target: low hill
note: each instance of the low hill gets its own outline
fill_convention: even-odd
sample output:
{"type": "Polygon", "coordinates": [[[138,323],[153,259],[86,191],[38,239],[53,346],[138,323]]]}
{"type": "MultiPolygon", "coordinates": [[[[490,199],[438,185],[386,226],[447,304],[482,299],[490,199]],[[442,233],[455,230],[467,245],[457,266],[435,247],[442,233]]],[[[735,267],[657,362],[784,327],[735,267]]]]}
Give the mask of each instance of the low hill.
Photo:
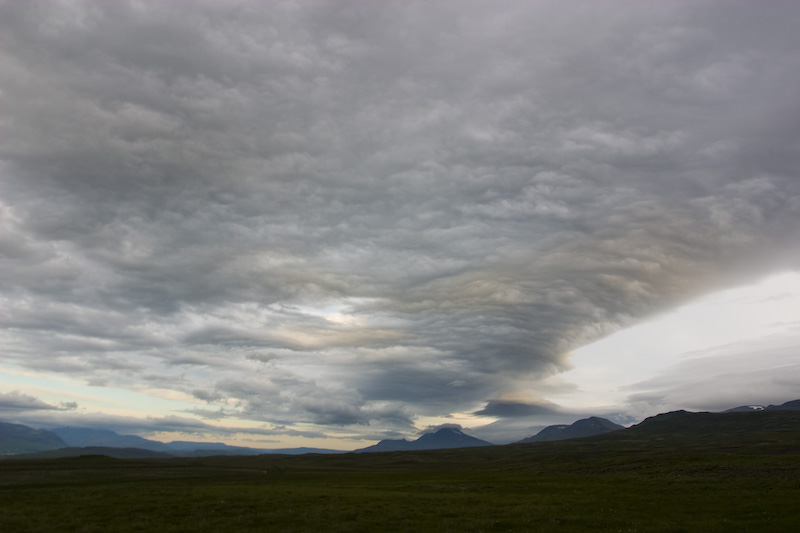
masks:
{"type": "Polygon", "coordinates": [[[196,457],[216,455],[257,455],[268,454],[291,455],[314,454],[339,454],[348,452],[339,450],[305,447],[274,449],[276,448],[256,448],[233,446],[222,443],[213,443],[186,441],[174,441],[167,443],[175,456],[196,457]]]}
{"type": "Polygon", "coordinates": [[[354,450],[354,453],[371,452],[400,451],[413,450],[413,442],[406,439],[384,439],[374,445],[364,448],[354,450]]]}
{"type": "Polygon", "coordinates": [[[0,455],[4,455],[34,452],[49,450],[66,447],[67,445],[64,441],[55,434],[49,431],[31,428],[25,425],[0,422],[0,455]]]}
{"type": "Polygon", "coordinates": [[[353,451],[357,453],[390,451],[447,449],[488,446],[495,446],[492,443],[470,436],[455,428],[442,428],[435,432],[425,434],[413,441],[409,441],[405,439],[395,440],[389,439],[381,441],[375,445],[353,451]]]}
{"type": "Polygon", "coordinates": [[[590,417],[588,418],[579,420],[570,425],[552,425],[545,428],[535,435],[519,441],[522,443],[565,440],[569,439],[593,436],[623,429],[625,428],[606,419],[598,417],[590,417]]]}
{"type": "Polygon", "coordinates": [[[32,453],[14,455],[13,459],[48,459],[93,456],[103,456],[121,459],[150,459],[157,458],[164,459],[173,457],[172,454],[136,448],[103,447],[96,446],[88,447],[69,447],[32,453]]]}

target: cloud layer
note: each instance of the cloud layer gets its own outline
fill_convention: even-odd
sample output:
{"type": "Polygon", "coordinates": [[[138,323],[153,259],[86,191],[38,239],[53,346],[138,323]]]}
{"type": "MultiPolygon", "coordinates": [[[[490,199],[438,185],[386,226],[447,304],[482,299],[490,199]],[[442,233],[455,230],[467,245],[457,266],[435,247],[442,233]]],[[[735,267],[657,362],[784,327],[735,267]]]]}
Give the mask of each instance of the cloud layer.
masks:
{"type": "Polygon", "coordinates": [[[795,25],[800,9],[794,2],[752,3],[514,2],[195,2],[67,2],[7,1],[0,3],[0,324],[4,366],[67,376],[98,386],[179,393],[199,404],[192,416],[229,417],[290,428],[298,425],[375,432],[407,431],[419,417],[471,412],[501,417],[537,411],[537,381],[567,368],[569,350],[696,296],[781,268],[797,268],[800,255],[800,54],[795,25]]]}

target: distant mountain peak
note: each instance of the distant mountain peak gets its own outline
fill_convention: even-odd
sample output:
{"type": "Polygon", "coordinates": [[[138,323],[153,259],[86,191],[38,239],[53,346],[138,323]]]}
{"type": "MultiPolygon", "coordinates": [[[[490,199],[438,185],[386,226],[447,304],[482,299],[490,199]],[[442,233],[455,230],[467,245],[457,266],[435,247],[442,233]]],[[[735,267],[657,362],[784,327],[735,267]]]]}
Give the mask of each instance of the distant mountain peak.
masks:
{"type": "Polygon", "coordinates": [[[519,441],[523,443],[547,441],[554,441],[593,436],[602,434],[617,430],[624,429],[624,427],[603,418],[593,416],[591,417],[579,420],[570,425],[564,424],[552,425],[545,428],[535,435],[519,441]]]}
{"type": "Polygon", "coordinates": [[[102,447],[125,448],[136,448],[146,450],[162,452],[170,452],[171,450],[168,445],[162,442],[150,440],[145,438],[133,435],[121,435],[111,430],[100,428],[61,427],[53,429],[53,432],[66,442],[71,447],[102,447]]]}
{"type": "Polygon", "coordinates": [[[743,412],[764,411],[765,407],[761,405],[744,405],[722,411],[725,412],[743,412]]]}
{"type": "Polygon", "coordinates": [[[6,455],[36,452],[67,447],[67,445],[62,439],[52,432],[45,430],[31,428],[25,425],[2,422],[0,422],[0,455],[6,455]]]}
{"type": "Polygon", "coordinates": [[[452,427],[445,427],[432,432],[426,433],[414,441],[409,441],[405,439],[389,439],[383,440],[376,444],[362,449],[354,450],[356,453],[390,451],[446,449],[485,446],[492,446],[493,444],[471,436],[464,433],[461,429],[452,427]]]}
{"type": "Polygon", "coordinates": [[[436,435],[442,435],[453,434],[467,436],[460,428],[448,427],[444,427],[432,432],[425,433],[426,436],[431,434],[436,435]]]}
{"type": "Polygon", "coordinates": [[[780,405],[773,405],[771,404],[767,406],[759,405],[744,405],[725,410],[724,412],[745,412],[762,411],[785,410],[800,410],[800,399],[788,401],[780,405]]]}

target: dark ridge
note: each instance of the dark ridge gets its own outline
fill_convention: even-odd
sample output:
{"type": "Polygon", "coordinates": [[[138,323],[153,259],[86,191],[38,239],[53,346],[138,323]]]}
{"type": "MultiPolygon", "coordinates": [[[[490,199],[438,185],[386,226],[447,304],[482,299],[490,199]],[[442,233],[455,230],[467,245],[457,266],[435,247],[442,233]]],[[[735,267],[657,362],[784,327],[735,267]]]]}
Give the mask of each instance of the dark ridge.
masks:
{"type": "Polygon", "coordinates": [[[107,447],[92,446],[90,447],[69,447],[32,453],[19,454],[7,457],[10,459],[42,459],[69,458],[89,456],[102,456],[120,459],[152,459],[157,458],[161,459],[170,458],[175,458],[172,454],[137,448],[129,448],[107,447]]]}
{"type": "Polygon", "coordinates": [[[606,419],[598,417],[590,417],[588,418],[579,420],[570,425],[563,424],[548,426],[535,435],[519,441],[523,443],[533,442],[556,441],[577,438],[589,437],[623,429],[625,428],[606,419]]]}
{"type": "Polygon", "coordinates": [[[433,433],[428,433],[413,441],[409,441],[405,439],[393,440],[391,439],[383,440],[375,445],[353,451],[356,453],[392,451],[402,451],[448,449],[473,447],[494,446],[492,443],[470,436],[455,428],[443,428],[433,433]]]}
{"type": "Polygon", "coordinates": [[[46,430],[34,429],[24,425],[10,423],[0,422],[0,455],[5,455],[36,452],[67,447],[66,443],[54,433],[46,430]]]}

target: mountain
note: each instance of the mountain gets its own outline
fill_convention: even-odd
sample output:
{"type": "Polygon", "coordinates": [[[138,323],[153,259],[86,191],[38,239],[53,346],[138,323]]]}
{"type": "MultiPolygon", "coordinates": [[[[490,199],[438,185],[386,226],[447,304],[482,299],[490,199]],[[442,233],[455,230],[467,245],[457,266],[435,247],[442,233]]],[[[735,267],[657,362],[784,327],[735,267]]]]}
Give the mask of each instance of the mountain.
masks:
{"type": "Polygon", "coordinates": [[[791,410],[795,411],[800,410],[800,399],[789,401],[777,406],[773,405],[766,406],[765,410],[791,410]]]}
{"type": "Polygon", "coordinates": [[[468,435],[464,433],[459,429],[451,428],[443,428],[433,433],[427,433],[411,443],[414,450],[443,449],[488,446],[493,446],[493,444],[483,440],[468,435]]]}
{"type": "Polygon", "coordinates": [[[0,422],[0,455],[4,455],[35,452],[67,447],[67,444],[55,434],[49,431],[35,429],[19,424],[0,422]]]}
{"type": "Polygon", "coordinates": [[[179,456],[243,455],[280,454],[294,455],[309,453],[344,453],[340,451],[315,448],[264,449],[234,446],[221,443],[182,441],[174,441],[167,443],[155,441],[132,435],[120,435],[111,430],[70,427],[61,427],[53,430],[69,447],[82,448],[90,447],[139,449],[179,456]]]}
{"type": "Polygon", "coordinates": [[[413,450],[413,442],[405,439],[384,439],[374,445],[365,448],[354,450],[355,453],[370,452],[399,451],[413,450]]]}
{"type": "Polygon", "coordinates": [[[435,432],[425,434],[413,441],[409,441],[405,439],[391,439],[383,440],[376,444],[362,449],[354,450],[355,453],[365,453],[389,451],[423,450],[444,449],[489,446],[494,446],[492,443],[470,436],[455,428],[442,428],[435,432]]]}
{"type": "Polygon", "coordinates": [[[724,413],[735,412],[747,412],[764,411],[765,407],[761,405],[746,405],[744,406],[740,406],[723,411],[724,413]]]}
{"type": "Polygon", "coordinates": [[[776,409],[761,411],[716,413],[677,411],[656,415],[624,430],[594,437],[603,440],[646,441],[668,447],[686,447],[688,442],[695,446],[710,444],[720,453],[728,447],[734,447],[746,445],[764,445],[785,442],[789,449],[796,451],[797,447],[796,435],[800,427],[800,411],[788,409],[776,409]]]}
{"type": "Polygon", "coordinates": [[[524,443],[548,441],[554,441],[577,438],[593,436],[619,430],[625,428],[623,426],[616,424],[606,419],[597,417],[591,417],[579,420],[570,425],[565,424],[548,426],[535,435],[518,442],[524,443]]]}
{"type": "Polygon", "coordinates": [[[120,448],[136,448],[144,450],[163,452],[171,452],[170,446],[164,443],[147,439],[132,435],[120,435],[111,430],[74,427],[60,427],[52,431],[71,447],[97,447],[120,448]]]}
{"type": "Polygon", "coordinates": [[[724,412],[743,412],[762,411],[785,410],[800,410],[800,399],[796,400],[788,401],[780,405],[770,405],[766,406],[760,405],[745,405],[733,408],[723,411],[724,412]]]}
{"type": "Polygon", "coordinates": [[[218,443],[187,441],[172,441],[166,444],[172,452],[178,455],[259,455],[267,452],[267,450],[227,445],[223,443],[218,443]]]}

